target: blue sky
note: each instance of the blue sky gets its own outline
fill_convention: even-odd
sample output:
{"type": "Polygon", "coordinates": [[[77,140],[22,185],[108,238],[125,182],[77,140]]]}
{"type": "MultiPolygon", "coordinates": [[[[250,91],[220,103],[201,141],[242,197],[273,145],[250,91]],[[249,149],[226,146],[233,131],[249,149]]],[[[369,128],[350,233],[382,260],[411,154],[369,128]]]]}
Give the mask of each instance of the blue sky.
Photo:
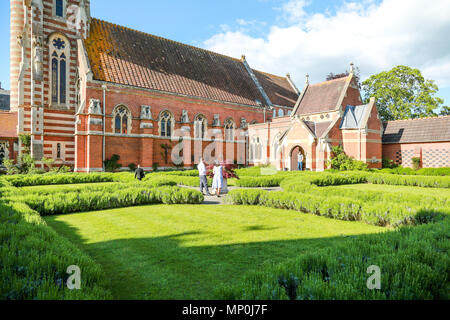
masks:
{"type": "MultiPolygon", "coordinates": [[[[244,53],[252,67],[284,76],[289,71],[299,88],[303,86],[305,73],[309,73],[313,81],[322,81],[329,72],[337,73],[346,70],[351,60],[360,67],[363,78],[401,64],[419,68],[427,78],[436,80],[441,89],[438,95],[445,99],[445,104],[450,104],[450,42],[446,40],[450,31],[450,16],[448,0],[433,0],[433,6],[427,5],[427,0],[364,0],[360,1],[326,0],[199,0],[192,1],[180,0],[161,1],[145,0],[130,0],[125,2],[114,0],[91,0],[91,16],[135,29],[189,44],[237,57],[244,53]]],[[[9,88],[9,1],[1,0],[0,8],[0,59],[3,63],[0,72],[0,80],[4,88],[9,88]]]]}

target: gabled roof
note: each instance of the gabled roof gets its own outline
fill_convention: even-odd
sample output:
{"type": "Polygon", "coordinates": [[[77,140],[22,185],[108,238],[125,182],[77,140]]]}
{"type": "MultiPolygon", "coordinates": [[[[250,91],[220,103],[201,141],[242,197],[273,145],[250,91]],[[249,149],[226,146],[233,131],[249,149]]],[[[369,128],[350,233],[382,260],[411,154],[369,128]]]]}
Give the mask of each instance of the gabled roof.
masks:
{"type": "Polygon", "coordinates": [[[367,114],[371,112],[370,104],[355,106],[347,106],[339,129],[359,129],[365,124],[364,120],[367,116],[367,114]]]}
{"type": "Polygon", "coordinates": [[[443,116],[445,117],[427,118],[408,120],[392,121],[384,123],[383,143],[387,144],[400,143],[438,142],[446,141],[450,141],[450,116],[443,116]]]}
{"type": "Polygon", "coordinates": [[[346,77],[323,82],[316,84],[308,85],[304,90],[296,112],[297,115],[303,115],[324,112],[334,111],[338,109],[338,105],[341,99],[343,92],[347,86],[349,77],[346,77]]]}
{"type": "MultiPolygon", "coordinates": [[[[264,104],[265,100],[241,60],[130,29],[92,18],[89,37],[85,41],[85,46],[93,74],[93,78],[97,80],[179,94],[221,101],[254,106],[258,106],[258,101],[264,104]]],[[[288,80],[283,81],[272,75],[265,74],[265,76],[260,75],[263,87],[268,95],[274,98],[275,102],[285,103],[284,99],[293,99],[286,91],[288,80]]]]}
{"type": "Polygon", "coordinates": [[[297,100],[299,96],[291,85],[286,77],[282,77],[270,74],[253,69],[253,72],[266,93],[273,104],[280,106],[294,107],[297,100]]]}
{"type": "Polygon", "coordinates": [[[5,112],[0,111],[0,137],[3,138],[14,138],[18,137],[17,131],[18,117],[18,113],[16,112],[5,112]]]}

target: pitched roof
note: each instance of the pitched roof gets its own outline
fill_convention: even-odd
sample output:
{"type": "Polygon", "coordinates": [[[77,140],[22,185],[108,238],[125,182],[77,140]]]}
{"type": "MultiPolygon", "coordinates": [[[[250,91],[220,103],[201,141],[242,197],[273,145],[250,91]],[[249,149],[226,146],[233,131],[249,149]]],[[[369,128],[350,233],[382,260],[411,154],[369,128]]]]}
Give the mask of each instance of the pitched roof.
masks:
{"type": "Polygon", "coordinates": [[[17,112],[6,112],[2,111],[4,112],[0,112],[0,137],[3,138],[13,138],[18,137],[17,130],[18,119],[18,115],[17,112]]]}
{"type": "Polygon", "coordinates": [[[271,102],[276,105],[283,106],[294,107],[296,103],[299,96],[291,85],[286,77],[282,77],[270,74],[253,69],[253,72],[257,78],[259,82],[264,89],[268,96],[271,102]]]}
{"type": "MultiPolygon", "coordinates": [[[[264,103],[264,99],[241,60],[229,57],[209,51],[130,29],[110,23],[96,19],[92,19],[89,37],[84,41],[94,79],[104,81],[144,88],[228,102],[257,106],[256,100],[264,103]]],[[[286,84],[275,76],[267,75],[262,81],[268,95],[274,97],[275,101],[284,103],[284,99],[292,99],[292,95],[287,93],[286,84]]]]}
{"type": "Polygon", "coordinates": [[[332,122],[320,122],[304,121],[304,122],[308,127],[315,135],[316,137],[321,138],[326,130],[328,129],[332,122]]]}
{"type": "Polygon", "coordinates": [[[431,142],[450,141],[450,116],[443,116],[445,117],[427,118],[408,120],[392,121],[384,123],[383,143],[387,144],[396,143],[408,143],[431,142]]]}
{"type": "Polygon", "coordinates": [[[364,117],[368,115],[366,114],[371,111],[370,107],[370,103],[365,105],[355,106],[347,106],[340,126],[340,129],[357,129],[361,128],[364,117]]]}
{"type": "Polygon", "coordinates": [[[302,115],[315,113],[332,111],[336,110],[338,102],[346,85],[348,78],[349,77],[345,77],[316,84],[308,85],[301,99],[296,115],[302,115]]]}

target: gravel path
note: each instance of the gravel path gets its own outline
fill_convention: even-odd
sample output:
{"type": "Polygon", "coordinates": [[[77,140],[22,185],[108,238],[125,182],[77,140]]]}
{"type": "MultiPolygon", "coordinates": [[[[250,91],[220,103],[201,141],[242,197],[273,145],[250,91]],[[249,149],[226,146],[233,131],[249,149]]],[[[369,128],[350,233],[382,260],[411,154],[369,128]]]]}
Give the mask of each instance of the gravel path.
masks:
{"type": "MultiPolygon", "coordinates": [[[[225,194],[219,198],[216,196],[209,196],[205,195],[204,198],[204,202],[201,204],[208,205],[223,205],[228,204],[227,201],[227,195],[225,194]]],[[[228,187],[228,191],[239,189],[256,189],[270,191],[282,191],[282,187],[277,187],[257,188],[248,188],[232,187],[228,187]]],[[[181,187],[195,190],[199,190],[199,188],[197,187],[192,187],[180,185],[178,186],[181,187]]]]}

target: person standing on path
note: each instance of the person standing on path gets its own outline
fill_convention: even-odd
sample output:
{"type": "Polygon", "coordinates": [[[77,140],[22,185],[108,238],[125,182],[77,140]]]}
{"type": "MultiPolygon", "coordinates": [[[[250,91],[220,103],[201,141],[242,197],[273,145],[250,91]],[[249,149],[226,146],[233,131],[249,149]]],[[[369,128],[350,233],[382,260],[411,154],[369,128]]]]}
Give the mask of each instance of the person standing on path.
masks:
{"type": "Polygon", "coordinates": [[[141,180],[145,177],[145,173],[144,171],[140,166],[139,164],[138,167],[135,172],[135,179],[138,179],[139,181],[143,181],[141,180]]]}
{"type": "Polygon", "coordinates": [[[299,152],[298,157],[298,169],[299,171],[303,171],[303,165],[304,157],[302,153],[303,152],[299,152]]]}
{"type": "Polygon", "coordinates": [[[214,169],[213,168],[214,175],[212,187],[216,192],[217,197],[219,197],[220,199],[221,190],[223,186],[223,168],[218,161],[216,161],[214,169]]]}
{"type": "Polygon", "coordinates": [[[206,167],[204,162],[202,157],[201,159],[200,157],[200,163],[199,161],[198,167],[200,182],[200,192],[204,193],[203,192],[203,189],[205,189],[208,196],[210,196],[211,195],[208,188],[207,173],[206,167]]]}

